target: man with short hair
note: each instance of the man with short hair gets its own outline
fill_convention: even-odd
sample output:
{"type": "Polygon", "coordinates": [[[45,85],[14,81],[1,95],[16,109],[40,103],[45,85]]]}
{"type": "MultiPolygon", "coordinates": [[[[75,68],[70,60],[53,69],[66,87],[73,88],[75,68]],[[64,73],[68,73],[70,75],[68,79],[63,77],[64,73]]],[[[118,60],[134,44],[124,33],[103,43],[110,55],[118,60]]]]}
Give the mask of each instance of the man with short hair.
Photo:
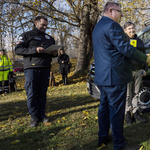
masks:
{"type": "Polygon", "coordinates": [[[58,55],[57,51],[52,51],[51,54],[45,53],[47,48],[52,45],[56,43],[55,42],[54,38],[44,32],[47,30],[48,21],[45,17],[41,16],[37,16],[35,20],[34,25],[34,29],[30,31],[24,33],[20,35],[17,44],[15,48],[15,52],[17,55],[21,55],[23,56],[24,64],[25,84],[25,88],[27,96],[27,104],[29,112],[31,116],[31,120],[30,127],[36,127],[39,121],[45,122],[43,123],[49,122],[49,118],[47,118],[45,114],[46,96],[47,89],[49,81],[50,72],[52,57],[56,57],[58,55]]]}
{"type": "MultiPolygon", "coordinates": [[[[134,120],[136,121],[140,121],[146,124],[147,120],[141,116],[138,110],[139,110],[138,104],[138,95],[141,83],[142,77],[142,76],[146,76],[146,72],[148,71],[148,67],[147,64],[143,65],[133,60],[132,61],[132,80],[131,82],[127,84],[127,92],[126,103],[126,107],[125,111],[126,117],[125,119],[127,124],[130,125],[132,124],[134,120]],[[133,113],[133,117],[131,117],[131,112],[133,113]]],[[[124,24],[124,30],[127,35],[128,40],[132,46],[140,48],[144,47],[144,44],[142,40],[138,37],[137,38],[137,34],[135,34],[135,24],[129,21],[124,24]]],[[[140,51],[145,54],[146,53],[144,49],[143,50],[141,49],[140,51]]]]}
{"type": "Polygon", "coordinates": [[[125,138],[123,135],[123,130],[125,109],[126,95],[127,83],[132,81],[132,67],[131,63],[133,59],[144,65],[146,62],[150,64],[150,59],[147,55],[142,53],[134,47],[130,45],[122,28],[119,24],[123,15],[120,4],[115,2],[107,2],[104,8],[104,15],[100,20],[95,26],[92,34],[93,48],[94,52],[95,68],[95,77],[94,82],[100,90],[101,94],[100,100],[101,99],[98,112],[99,131],[98,134],[99,137],[98,142],[98,148],[103,144],[101,143],[106,143],[110,141],[109,132],[109,127],[111,127],[113,138],[114,150],[135,150],[141,147],[139,146],[129,147],[126,145],[125,138]]]}

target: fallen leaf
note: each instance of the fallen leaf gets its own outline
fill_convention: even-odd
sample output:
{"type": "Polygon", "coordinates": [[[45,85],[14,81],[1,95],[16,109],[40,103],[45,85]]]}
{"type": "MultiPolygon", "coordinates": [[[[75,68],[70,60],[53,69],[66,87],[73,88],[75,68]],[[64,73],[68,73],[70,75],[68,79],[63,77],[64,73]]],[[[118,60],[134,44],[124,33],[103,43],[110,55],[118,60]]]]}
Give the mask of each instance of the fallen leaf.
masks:
{"type": "Polygon", "coordinates": [[[56,135],[54,133],[50,133],[52,134],[48,134],[51,135],[56,135]]]}
{"type": "Polygon", "coordinates": [[[88,116],[86,117],[84,117],[83,120],[85,120],[89,118],[88,116]]]}
{"type": "Polygon", "coordinates": [[[7,125],[2,124],[1,126],[0,124],[0,128],[3,128],[7,125]]]}
{"type": "Polygon", "coordinates": [[[96,149],[99,150],[104,147],[107,146],[103,143],[102,142],[102,146],[96,149]]]}
{"type": "Polygon", "coordinates": [[[12,141],[11,144],[15,144],[21,141],[19,140],[14,140],[16,141],[12,141]]]}
{"type": "Polygon", "coordinates": [[[12,134],[16,134],[17,132],[17,130],[12,133],[12,134]]]}
{"type": "Polygon", "coordinates": [[[51,125],[51,122],[48,122],[43,125],[47,126],[51,125]]]}
{"type": "Polygon", "coordinates": [[[65,117],[60,118],[63,120],[65,120],[65,117]]]}
{"type": "Polygon", "coordinates": [[[22,121],[20,122],[19,123],[19,124],[23,124],[25,122],[22,121]]]}
{"type": "Polygon", "coordinates": [[[80,126],[86,126],[86,124],[80,124],[80,126]]]}
{"type": "Polygon", "coordinates": [[[99,117],[95,117],[96,121],[98,118],[99,117]]]}
{"type": "Polygon", "coordinates": [[[145,146],[141,146],[139,150],[142,150],[144,147],[145,146]]]}
{"type": "Polygon", "coordinates": [[[70,129],[72,127],[68,127],[65,129],[66,131],[70,129]]]}

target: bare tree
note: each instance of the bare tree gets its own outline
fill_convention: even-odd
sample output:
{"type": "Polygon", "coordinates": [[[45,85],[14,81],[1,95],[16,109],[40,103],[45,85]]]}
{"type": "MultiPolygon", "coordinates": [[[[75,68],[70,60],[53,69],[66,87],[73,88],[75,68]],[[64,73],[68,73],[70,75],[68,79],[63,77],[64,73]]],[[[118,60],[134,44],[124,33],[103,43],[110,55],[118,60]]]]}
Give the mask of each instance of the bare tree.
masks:
{"type": "MultiPolygon", "coordinates": [[[[25,31],[32,28],[32,26],[35,16],[39,15],[43,15],[49,18],[49,30],[54,31],[59,31],[63,33],[61,34],[66,36],[64,37],[73,39],[78,40],[78,51],[77,64],[74,72],[79,72],[85,70],[88,66],[91,58],[93,54],[92,43],[92,32],[95,25],[98,20],[102,15],[104,5],[105,5],[106,1],[102,0],[103,1],[93,0],[43,0],[39,1],[35,0],[11,0],[11,2],[7,1],[7,5],[13,4],[16,5],[16,9],[14,10],[16,15],[15,19],[18,20],[12,25],[18,30],[23,30],[25,31]],[[79,36],[75,36],[74,33],[75,30],[79,31],[79,36]]],[[[136,26],[143,24],[143,19],[147,18],[147,12],[149,12],[149,2],[146,0],[140,1],[134,0],[130,1],[116,0],[122,4],[124,15],[123,22],[131,19],[138,25],[136,26]]],[[[8,19],[10,16],[11,18],[11,14],[7,10],[8,6],[6,9],[8,19]]],[[[73,46],[75,42],[72,42],[72,46],[73,46]]]]}

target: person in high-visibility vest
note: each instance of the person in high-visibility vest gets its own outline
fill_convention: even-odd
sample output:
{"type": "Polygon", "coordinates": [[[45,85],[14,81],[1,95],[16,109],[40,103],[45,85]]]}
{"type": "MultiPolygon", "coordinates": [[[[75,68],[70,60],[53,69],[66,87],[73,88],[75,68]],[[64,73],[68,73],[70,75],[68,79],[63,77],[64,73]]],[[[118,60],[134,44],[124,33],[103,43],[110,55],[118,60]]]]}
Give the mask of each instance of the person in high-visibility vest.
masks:
{"type": "Polygon", "coordinates": [[[6,51],[4,49],[0,49],[0,94],[2,94],[4,90],[4,93],[8,93],[9,91],[9,74],[13,74],[12,64],[10,58],[6,55],[6,51]],[[3,86],[2,81],[4,81],[4,89],[3,86]]]}

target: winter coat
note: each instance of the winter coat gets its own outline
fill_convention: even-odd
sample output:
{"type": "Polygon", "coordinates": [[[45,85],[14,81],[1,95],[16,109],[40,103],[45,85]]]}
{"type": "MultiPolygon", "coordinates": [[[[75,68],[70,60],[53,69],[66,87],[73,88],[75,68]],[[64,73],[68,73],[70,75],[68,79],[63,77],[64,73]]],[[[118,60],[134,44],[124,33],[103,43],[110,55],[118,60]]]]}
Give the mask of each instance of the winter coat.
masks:
{"type": "MultiPolygon", "coordinates": [[[[146,64],[143,65],[134,60],[132,60],[132,71],[134,71],[142,69],[146,71],[147,73],[148,69],[148,65],[146,64]]],[[[134,37],[135,38],[131,38],[127,35],[128,40],[130,43],[130,40],[137,40],[137,47],[141,48],[144,47],[144,44],[142,40],[138,37],[137,37],[136,33],[134,37]]],[[[142,50],[142,49],[138,51],[140,51],[145,54],[146,54],[145,50],[144,49],[142,50]]]]}
{"type": "Polygon", "coordinates": [[[98,85],[107,86],[113,86],[123,84],[125,84],[132,81],[132,62],[131,58],[137,61],[143,65],[146,63],[147,57],[146,55],[142,53],[134,47],[130,45],[124,32],[121,26],[116,22],[110,18],[105,16],[103,16],[100,20],[95,26],[92,34],[93,48],[94,52],[95,68],[95,74],[94,83],[98,85]]]}
{"type": "Polygon", "coordinates": [[[13,72],[12,65],[10,58],[5,55],[1,55],[0,58],[0,81],[1,81],[5,80],[4,81],[8,80],[8,76],[9,72],[13,72]]]}
{"type": "Polygon", "coordinates": [[[44,32],[42,32],[36,28],[33,29],[33,30],[26,32],[22,34],[21,35],[18,40],[18,42],[15,48],[15,53],[18,55],[23,55],[24,65],[24,69],[35,68],[50,68],[51,66],[52,57],[56,57],[52,55],[51,54],[43,53],[38,53],[36,49],[38,48],[36,47],[44,47],[45,49],[52,45],[55,45],[55,41],[54,38],[44,32]]]}
{"type": "Polygon", "coordinates": [[[59,69],[59,73],[63,74],[61,73],[68,74],[70,71],[70,69],[68,65],[69,61],[69,56],[66,54],[61,55],[61,53],[59,57],[58,56],[59,69]],[[64,61],[64,63],[61,62],[64,61]]]}

